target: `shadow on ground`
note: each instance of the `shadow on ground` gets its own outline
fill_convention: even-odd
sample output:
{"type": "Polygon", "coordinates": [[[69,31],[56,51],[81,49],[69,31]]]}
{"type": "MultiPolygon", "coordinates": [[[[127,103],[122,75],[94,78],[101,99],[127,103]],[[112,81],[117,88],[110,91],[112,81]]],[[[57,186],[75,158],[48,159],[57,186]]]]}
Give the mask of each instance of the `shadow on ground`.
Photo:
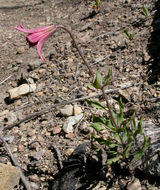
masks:
{"type": "Polygon", "coordinates": [[[147,64],[149,65],[147,73],[148,75],[148,80],[149,84],[152,84],[158,81],[158,77],[160,77],[160,0],[158,0],[155,4],[155,13],[154,18],[152,23],[153,31],[149,39],[148,48],[148,52],[151,58],[150,59],[147,64]]]}

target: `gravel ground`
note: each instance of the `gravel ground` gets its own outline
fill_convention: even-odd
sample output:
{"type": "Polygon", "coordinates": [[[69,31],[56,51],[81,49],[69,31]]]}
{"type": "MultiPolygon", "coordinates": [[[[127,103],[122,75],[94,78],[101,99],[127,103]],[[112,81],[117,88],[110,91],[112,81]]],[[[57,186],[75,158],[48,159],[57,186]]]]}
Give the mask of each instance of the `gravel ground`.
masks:
{"type": "MultiPolygon", "coordinates": [[[[99,70],[103,75],[107,72],[108,68],[112,68],[113,72],[112,82],[107,89],[113,89],[131,84],[136,85],[107,95],[111,104],[116,107],[116,100],[121,96],[126,106],[125,111],[128,116],[136,109],[138,118],[143,117],[145,121],[151,122],[158,126],[160,123],[160,104],[158,99],[160,95],[160,38],[158,38],[160,27],[160,1],[148,0],[141,0],[137,2],[133,0],[102,0],[102,4],[98,12],[93,11],[88,2],[77,0],[60,1],[56,0],[35,0],[25,1],[21,0],[9,1],[5,1],[1,0],[0,7],[0,20],[1,24],[0,31],[0,93],[0,114],[1,130],[0,135],[8,137],[8,143],[13,153],[30,182],[33,189],[40,189],[45,190],[51,188],[53,177],[58,171],[56,156],[50,145],[52,142],[58,148],[62,156],[62,160],[66,159],[79,144],[89,141],[92,130],[89,126],[91,114],[96,112],[96,110],[88,106],[84,101],[80,101],[66,104],[77,105],[83,114],[83,118],[74,126],[73,132],[64,133],[63,126],[69,116],[62,113],[61,109],[64,105],[59,106],[56,104],[66,101],[74,100],[84,96],[96,94],[97,92],[86,87],[91,82],[91,78],[86,68],[78,54],[68,34],[63,31],[56,32],[45,44],[42,51],[47,61],[43,65],[34,48],[29,48],[23,34],[13,29],[16,26],[20,23],[26,28],[33,28],[49,24],[62,24],[68,27],[73,33],[86,58],[94,71],[99,70]],[[18,87],[24,84],[36,84],[36,90],[14,100],[10,100],[8,90],[18,87]],[[25,118],[29,115],[47,108],[53,105],[53,108],[33,118],[20,123],[9,130],[1,131],[6,127],[25,118]],[[149,16],[147,17],[142,14],[141,7],[145,5],[149,11],[149,16]],[[130,34],[134,34],[133,40],[128,40],[124,35],[124,30],[127,30],[130,34]]],[[[139,177],[141,189],[160,189],[157,181],[152,181],[147,177],[141,178],[139,177]]],[[[105,181],[99,182],[95,189],[121,189],[118,176],[110,188],[105,181]]],[[[6,155],[3,145],[0,148],[0,162],[9,164],[11,159],[6,155]]],[[[132,178],[120,176],[126,185],[132,178]]],[[[99,101],[103,101],[102,97],[98,97],[99,101]]],[[[69,115],[76,115],[72,113],[69,115]]]]}

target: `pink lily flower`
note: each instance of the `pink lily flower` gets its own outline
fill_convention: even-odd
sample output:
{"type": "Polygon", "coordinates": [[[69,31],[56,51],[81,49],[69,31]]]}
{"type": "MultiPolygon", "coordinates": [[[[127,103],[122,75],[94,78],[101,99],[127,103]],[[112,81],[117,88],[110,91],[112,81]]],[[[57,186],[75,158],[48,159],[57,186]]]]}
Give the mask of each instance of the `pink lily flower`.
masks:
{"type": "Polygon", "coordinates": [[[29,44],[30,47],[32,47],[36,45],[37,45],[37,51],[43,63],[45,62],[45,61],[42,55],[41,50],[43,46],[43,45],[48,38],[54,33],[56,32],[57,26],[53,25],[53,24],[33,29],[28,29],[22,28],[24,27],[20,24],[19,23],[20,27],[14,27],[15,29],[25,33],[27,33],[27,35],[26,39],[29,44]]]}

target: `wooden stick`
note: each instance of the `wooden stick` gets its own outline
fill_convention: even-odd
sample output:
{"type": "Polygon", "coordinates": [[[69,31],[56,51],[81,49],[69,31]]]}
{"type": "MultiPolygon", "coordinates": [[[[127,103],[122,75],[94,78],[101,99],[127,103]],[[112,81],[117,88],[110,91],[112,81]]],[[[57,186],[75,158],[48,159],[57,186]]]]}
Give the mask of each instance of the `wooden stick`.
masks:
{"type": "Polygon", "coordinates": [[[1,85],[13,76],[11,75],[7,77],[7,78],[0,82],[0,86],[1,85]]]}
{"type": "MultiPolygon", "coordinates": [[[[36,117],[48,112],[52,109],[56,107],[62,106],[64,105],[73,103],[83,101],[86,99],[99,97],[100,96],[102,95],[102,92],[92,95],[79,98],[67,101],[62,102],[60,103],[54,104],[48,107],[47,108],[40,111],[36,112],[32,114],[27,115],[26,117],[10,125],[9,125],[2,130],[5,131],[19,125],[20,124],[26,121],[28,121],[32,119],[36,118],[36,117]]],[[[106,94],[111,93],[117,92],[117,91],[128,88],[130,87],[139,85],[139,83],[135,83],[137,84],[132,84],[128,85],[118,88],[114,89],[106,90],[105,91],[106,94]]]]}
{"type": "Polygon", "coordinates": [[[14,157],[10,148],[6,141],[5,141],[3,137],[0,137],[0,139],[3,143],[4,146],[12,161],[15,167],[18,168],[18,169],[20,173],[20,177],[22,181],[22,182],[24,185],[26,189],[27,190],[31,190],[31,189],[30,185],[26,179],[25,175],[23,174],[22,170],[19,165],[17,161],[14,157]]]}

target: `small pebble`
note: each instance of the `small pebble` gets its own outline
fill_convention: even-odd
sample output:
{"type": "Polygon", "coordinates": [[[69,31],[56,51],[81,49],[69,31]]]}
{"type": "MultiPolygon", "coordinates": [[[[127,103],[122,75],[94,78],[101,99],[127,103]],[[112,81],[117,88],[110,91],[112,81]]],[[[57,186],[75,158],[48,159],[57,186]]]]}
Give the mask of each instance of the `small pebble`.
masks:
{"type": "Polygon", "coordinates": [[[71,105],[66,105],[61,109],[60,110],[60,114],[63,116],[72,116],[73,114],[73,106],[71,105]]]}
{"type": "Polygon", "coordinates": [[[81,107],[75,104],[73,107],[74,112],[74,116],[75,116],[83,112],[83,111],[81,107]]]}
{"type": "Polygon", "coordinates": [[[53,127],[52,133],[53,135],[58,134],[60,133],[62,129],[61,128],[60,126],[55,126],[57,127],[53,127]]]}
{"type": "Polygon", "coordinates": [[[75,136],[73,132],[71,132],[67,134],[64,136],[68,139],[70,139],[74,137],[75,136]]]}
{"type": "Polygon", "coordinates": [[[17,53],[19,54],[23,54],[25,50],[23,46],[17,48],[17,53]]]}

